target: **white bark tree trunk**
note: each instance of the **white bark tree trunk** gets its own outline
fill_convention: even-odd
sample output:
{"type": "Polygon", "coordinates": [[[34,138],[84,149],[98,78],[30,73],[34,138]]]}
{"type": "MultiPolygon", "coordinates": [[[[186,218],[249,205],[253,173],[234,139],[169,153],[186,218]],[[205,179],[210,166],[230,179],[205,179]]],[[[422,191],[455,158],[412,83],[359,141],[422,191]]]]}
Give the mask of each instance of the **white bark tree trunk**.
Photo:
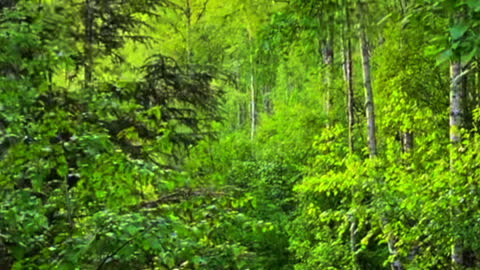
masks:
{"type": "MultiPolygon", "coordinates": [[[[366,3],[360,0],[359,3],[359,8],[361,19],[360,26],[360,39],[364,82],[366,106],[366,112],[368,131],[368,136],[369,152],[370,158],[374,158],[377,154],[376,126],[375,109],[373,90],[371,80],[371,72],[370,59],[369,44],[366,32],[366,22],[365,18],[367,9],[366,3]]],[[[391,264],[391,270],[402,270],[404,269],[403,265],[398,256],[398,252],[396,245],[397,240],[395,235],[392,234],[388,236],[387,242],[390,254],[394,256],[394,260],[391,264]]],[[[382,222],[388,223],[388,219],[384,216],[382,222]]]]}
{"type": "Polygon", "coordinates": [[[322,52],[324,65],[326,66],[325,71],[323,75],[324,76],[325,98],[325,112],[327,116],[328,122],[330,125],[332,102],[332,89],[334,77],[334,45],[335,40],[334,25],[335,15],[330,15],[329,18],[330,21],[328,31],[328,37],[324,40],[323,44],[323,48],[322,52]]]}
{"type": "Polygon", "coordinates": [[[368,131],[368,137],[369,149],[370,157],[375,157],[377,153],[376,130],[375,110],[373,92],[371,81],[370,55],[369,51],[368,42],[364,29],[362,29],[360,33],[361,50],[363,70],[364,85],[365,91],[366,108],[366,112],[368,131]]]}
{"type": "Polygon", "coordinates": [[[251,72],[250,79],[250,88],[251,96],[250,94],[251,100],[250,99],[251,111],[251,139],[253,139],[255,135],[256,123],[256,106],[255,95],[256,97],[254,83],[253,67],[251,72]]]}
{"type": "Polygon", "coordinates": [[[255,71],[254,66],[253,45],[253,39],[251,34],[249,32],[250,53],[250,87],[249,85],[250,91],[250,96],[251,118],[251,132],[250,136],[253,141],[255,135],[257,122],[256,116],[257,114],[256,98],[255,79],[254,73],[255,71]]]}
{"type": "MultiPolygon", "coordinates": [[[[455,164],[457,162],[458,148],[461,141],[461,135],[460,130],[463,124],[463,108],[464,92],[462,88],[462,82],[461,78],[462,74],[462,66],[459,60],[456,60],[451,63],[451,77],[450,100],[450,117],[449,121],[450,129],[450,140],[453,146],[450,158],[451,173],[452,177],[456,177],[455,164]]],[[[452,247],[452,256],[453,269],[461,269],[464,264],[463,251],[463,245],[461,239],[456,238],[452,247]]],[[[459,209],[453,208],[452,211],[452,223],[455,224],[455,216],[459,209]]],[[[451,187],[452,191],[455,187],[451,187]]]]}
{"type": "MultiPolygon", "coordinates": [[[[353,138],[354,127],[355,123],[354,98],[353,69],[351,33],[351,22],[349,10],[349,6],[347,0],[343,0],[343,5],[345,9],[345,32],[343,36],[344,65],[345,81],[347,89],[347,104],[348,126],[348,142],[350,155],[354,153],[355,149],[353,138]]],[[[358,229],[358,220],[354,213],[350,218],[350,245],[353,270],[359,268],[358,250],[358,241],[357,237],[358,229]]],[[[356,208],[356,194],[358,191],[354,187],[352,190],[352,206],[356,208]]]]}

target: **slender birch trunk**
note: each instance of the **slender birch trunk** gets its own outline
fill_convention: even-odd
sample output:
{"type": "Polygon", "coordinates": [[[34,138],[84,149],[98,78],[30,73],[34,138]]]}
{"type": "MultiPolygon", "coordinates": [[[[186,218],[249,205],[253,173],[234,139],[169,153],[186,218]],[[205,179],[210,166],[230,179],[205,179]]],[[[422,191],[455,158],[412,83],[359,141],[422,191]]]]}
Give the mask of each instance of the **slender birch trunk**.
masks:
{"type": "Polygon", "coordinates": [[[348,93],[347,94],[348,118],[348,130],[349,134],[348,143],[352,153],[355,148],[353,137],[354,136],[355,118],[355,109],[354,111],[355,104],[354,97],[353,74],[353,64],[352,59],[351,40],[349,39],[347,40],[346,57],[346,62],[345,67],[347,82],[348,93]]]}
{"type": "MultiPolygon", "coordinates": [[[[360,38],[362,59],[363,71],[365,93],[366,105],[366,113],[368,130],[368,134],[369,152],[370,158],[375,158],[377,154],[376,127],[375,110],[373,93],[373,89],[371,83],[370,55],[368,44],[368,40],[366,36],[365,30],[362,28],[360,31],[360,38]]],[[[395,237],[392,235],[388,237],[388,242],[387,242],[390,253],[395,256],[395,260],[392,262],[391,267],[392,270],[404,270],[403,266],[401,262],[398,258],[398,252],[396,248],[396,242],[395,237]]],[[[384,222],[388,222],[386,219],[384,222]]]]}
{"type": "Polygon", "coordinates": [[[251,120],[251,132],[250,136],[253,141],[253,139],[255,135],[257,122],[256,124],[256,112],[257,108],[256,103],[256,95],[255,84],[254,69],[253,48],[253,42],[251,33],[249,33],[250,53],[250,87],[249,85],[250,91],[250,98],[251,120]]]}
{"type": "Polygon", "coordinates": [[[255,96],[256,96],[255,91],[254,82],[253,67],[250,76],[250,88],[251,96],[250,94],[251,101],[250,99],[251,111],[251,139],[253,139],[255,135],[256,123],[256,107],[255,96]]]}
{"type": "Polygon", "coordinates": [[[371,158],[375,157],[377,153],[376,130],[375,110],[373,92],[371,81],[370,55],[368,46],[368,42],[365,31],[364,29],[361,29],[360,33],[361,53],[362,57],[363,73],[365,93],[366,105],[366,115],[367,119],[368,133],[369,153],[371,158]]]}
{"type": "Polygon", "coordinates": [[[323,47],[322,52],[324,65],[326,66],[325,72],[323,74],[324,78],[325,96],[325,110],[327,117],[330,123],[330,117],[332,105],[332,95],[331,93],[333,84],[334,76],[334,43],[335,39],[334,26],[335,15],[331,15],[329,18],[329,23],[330,27],[328,29],[328,36],[323,43],[323,47]]]}
{"type": "MultiPolygon", "coordinates": [[[[376,128],[375,108],[374,104],[373,89],[371,83],[370,55],[368,44],[368,40],[364,29],[362,29],[360,34],[360,38],[362,55],[363,71],[364,79],[364,83],[366,102],[366,108],[368,131],[368,137],[370,154],[370,158],[376,157],[377,153],[376,128]]],[[[388,237],[388,247],[391,254],[395,256],[395,260],[392,262],[391,267],[392,270],[404,270],[403,265],[398,258],[398,252],[396,248],[396,242],[395,237],[392,235],[388,237]]]]}
{"type": "MultiPolygon", "coordinates": [[[[451,62],[451,77],[450,100],[450,117],[449,121],[450,127],[450,140],[453,146],[450,158],[451,173],[453,178],[458,177],[455,168],[455,164],[457,161],[458,149],[461,142],[461,135],[460,130],[463,124],[463,106],[464,92],[462,88],[461,76],[462,72],[462,66],[459,59],[451,62]]],[[[455,238],[452,248],[452,269],[462,269],[464,264],[463,251],[463,245],[461,239],[455,238]]],[[[455,207],[452,211],[452,225],[455,225],[455,216],[458,211],[455,207]]],[[[451,187],[452,193],[454,187],[451,187]]]]}
{"type": "MultiPolygon", "coordinates": [[[[450,194],[455,197],[455,183],[457,183],[459,177],[461,177],[455,168],[459,160],[461,139],[461,129],[465,127],[466,97],[466,93],[465,74],[463,72],[463,67],[461,61],[461,55],[458,51],[454,51],[454,57],[451,62],[450,67],[451,78],[450,95],[450,115],[449,119],[451,148],[450,157],[450,168],[451,178],[450,194]]],[[[463,239],[458,236],[454,236],[451,254],[452,265],[452,269],[464,269],[465,264],[463,239]]],[[[457,216],[461,211],[457,206],[453,205],[451,208],[451,225],[454,229],[458,223],[457,216]]],[[[451,22],[453,25],[462,21],[465,15],[465,11],[461,9],[454,13],[451,22]]]]}
{"type": "Polygon", "coordinates": [[[347,97],[348,133],[348,141],[350,152],[353,153],[354,151],[354,147],[353,134],[355,122],[354,97],[353,67],[352,53],[351,30],[351,22],[349,10],[348,5],[346,0],[344,0],[345,14],[346,37],[344,37],[344,56],[345,62],[344,66],[345,78],[347,89],[347,97]]]}
{"type": "MultiPolygon", "coordinates": [[[[353,139],[353,135],[355,122],[354,105],[354,96],[353,73],[352,47],[351,40],[351,22],[349,10],[349,6],[347,0],[343,0],[343,5],[345,9],[345,29],[343,37],[344,53],[344,65],[345,81],[347,89],[347,99],[348,131],[348,142],[350,155],[355,152],[355,147],[353,139]]],[[[358,227],[358,221],[356,215],[352,214],[350,222],[350,247],[352,255],[352,266],[355,270],[359,268],[358,249],[358,241],[357,237],[358,227]]],[[[352,204],[355,208],[356,202],[355,200],[357,191],[354,187],[352,190],[352,204]]]]}
{"type": "MultiPolygon", "coordinates": [[[[365,16],[367,8],[365,2],[359,1],[359,9],[361,18],[360,29],[360,38],[362,61],[365,93],[366,105],[366,112],[368,131],[369,154],[371,158],[375,158],[377,154],[376,127],[375,110],[373,91],[371,80],[370,54],[369,49],[369,42],[366,33],[365,24],[366,26],[365,16]]],[[[387,241],[389,251],[395,258],[391,265],[391,270],[403,270],[404,268],[402,263],[398,257],[398,252],[396,248],[396,239],[394,235],[389,235],[387,241]]],[[[384,217],[382,222],[388,222],[387,218],[384,217]]]]}

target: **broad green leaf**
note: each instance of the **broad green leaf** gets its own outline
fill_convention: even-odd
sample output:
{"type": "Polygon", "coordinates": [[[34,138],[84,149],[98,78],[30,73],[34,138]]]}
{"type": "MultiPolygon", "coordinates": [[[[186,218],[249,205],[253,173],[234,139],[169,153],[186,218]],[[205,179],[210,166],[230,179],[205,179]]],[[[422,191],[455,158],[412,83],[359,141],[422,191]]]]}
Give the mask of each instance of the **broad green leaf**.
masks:
{"type": "Polygon", "coordinates": [[[472,9],[477,12],[480,11],[480,0],[467,0],[467,3],[468,7],[472,9]]]}
{"type": "Polygon", "coordinates": [[[468,25],[464,23],[459,23],[450,28],[450,30],[451,36],[454,41],[459,39],[464,36],[464,35],[469,28],[469,25],[468,25]]]}

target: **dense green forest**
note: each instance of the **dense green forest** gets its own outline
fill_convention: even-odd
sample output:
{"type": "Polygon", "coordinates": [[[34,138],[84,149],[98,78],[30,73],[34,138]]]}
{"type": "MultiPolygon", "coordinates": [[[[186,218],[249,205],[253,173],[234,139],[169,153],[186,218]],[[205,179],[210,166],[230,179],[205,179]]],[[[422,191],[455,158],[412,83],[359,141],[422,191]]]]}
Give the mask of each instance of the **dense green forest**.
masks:
{"type": "Polygon", "coordinates": [[[480,0],[0,0],[0,270],[19,269],[150,269],[165,270],[200,269],[270,269],[274,270],[385,269],[480,269],[480,0]]]}

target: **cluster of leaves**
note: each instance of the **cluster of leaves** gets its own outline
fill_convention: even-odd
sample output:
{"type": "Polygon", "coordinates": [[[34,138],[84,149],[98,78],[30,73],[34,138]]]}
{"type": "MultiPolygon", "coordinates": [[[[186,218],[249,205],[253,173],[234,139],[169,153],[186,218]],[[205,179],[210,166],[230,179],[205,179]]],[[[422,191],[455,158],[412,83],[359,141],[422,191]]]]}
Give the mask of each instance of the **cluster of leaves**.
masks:
{"type": "MultiPolygon", "coordinates": [[[[93,62],[79,60],[78,56],[83,54],[77,43],[87,43],[92,41],[75,38],[82,25],[71,24],[64,8],[53,4],[35,4],[27,1],[1,11],[0,44],[0,82],[2,90],[0,95],[1,177],[0,238],[1,264],[16,269],[142,269],[149,265],[162,269],[193,267],[200,268],[207,264],[214,267],[243,268],[239,264],[246,264],[250,254],[234,240],[230,243],[222,241],[223,231],[237,232],[242,237],[237,225],[245,223],[243,229],[248,231],[249,226],[231,204],[229,193],[215,195],[217,191],[193,191],[189,187],[183,192],[176,191],[187,184],[186,177],[172,171],[182,152],[210,134],[209,124],[217,120],[221,92],[211,85],[212,77],[205,72],[184,69],[168,56],[156,55],[146,60],[138,78],[131,81],[101,81],[93,62]],[[85,89],[79,75],[82,67],[92,69],[92,80],[85,89]],[[171,198],[176,196],[176,200],[164,201],[156,198],[171,198]],[[143,203],[151,200],[156,201],[153,205],[143,203]],[[191,211],[200,207],[205,211],[191,211]]],[[[128,20],[117,24],[117,13],[110,11],[114,16],[101,17],[95,12],[95,23],[92,28],[99,31],[92,46],[107,49],[95,51],[95,59],[108,58],[111,51],[121,48],[124,36],[115,37],[121,32],[133,31],[136,21],[128,20]],[[100,39],[102,33],[111,39],[100,39]]],[[[120,7],[109,1],[92,3],[93,9],[105,15],[100,8],[113,9],[120,7]]],[[[77,8],[80,3],[73,3],[72,7],[77,8]]]]}
{"type": "Polygon", "coordinates": [[[478,236],[478,158],[479,144],[478,51],[479,0],[406,1],[231,1],[227,3],[213,0],[164,1],[142,0],[64,0],[60,1],[3,1],[0,5],[0,163],[0,265],[15,269],[381,269],[402,265],[403,269],[446,269],[451,267],[452,246],[462,246],[465,269],[478,267],[480,247],[478,236]],[[449,77],[446,60],[459,60],[463,64],[462,85],[470,91],[464,97],[462,142],[452,147],[448,139],[449,77]],[[379,154],[368,158],[362,75],[361,71],[371,53],[379,154]],[[353,60],[353,94],[347,102],[342,66],[349,53],[353,60]],[[362,57],[353,51],[358,45],[356,32],[371,42],[362,57]],[[346,106],[354,113],[347,118],[346,106]]]}

